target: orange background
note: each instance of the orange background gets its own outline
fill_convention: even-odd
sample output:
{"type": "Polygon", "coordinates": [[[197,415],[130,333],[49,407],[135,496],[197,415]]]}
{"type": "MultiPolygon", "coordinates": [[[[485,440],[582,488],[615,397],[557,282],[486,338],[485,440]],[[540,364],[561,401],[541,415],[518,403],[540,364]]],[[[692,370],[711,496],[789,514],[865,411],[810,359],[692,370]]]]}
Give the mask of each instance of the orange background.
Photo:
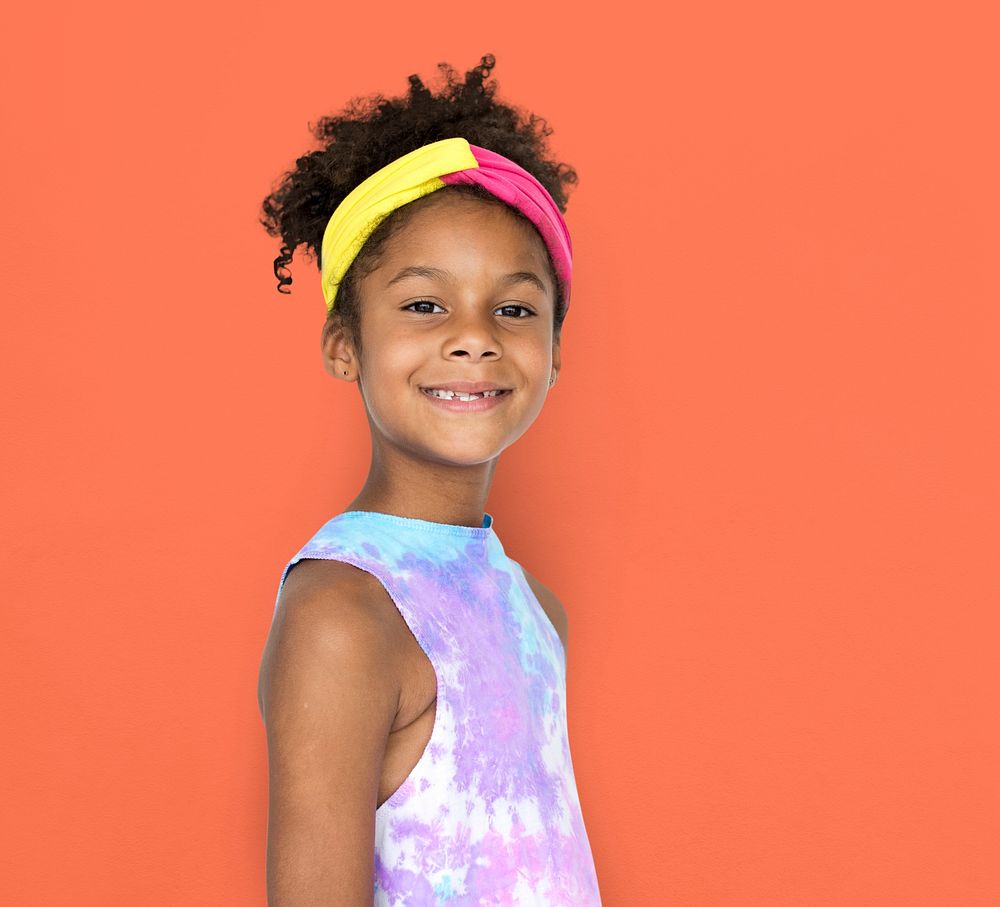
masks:
{"type": "Polygon", "coordinates": [[[651,17],[646,5],[560,9],[519,1],[457,8],[328,4],[22,4],[7,15],[3,75],[3,541],[4,858],[0,902],[21,905],[263,905],[267,751],[256,699],[257,671],[282,567],[308,537],[357,493],[367,471],[368,433],[357,395],[322,372],[318,345],[324,310],[314,263],[296,258],[292,296],[277,293],[271,267],[279,245],[256,222],[260,202],[297,156],[314,147],[306,126],[358,94],[401,94],[412,71],[434,81],[440,60],[463,72],[492,51],[501,98],[543,115],[555,129],[550,149],[580,172],[567,214],[576,252],[574,299],[563,337],[563,373],[536,425],[503,456],[489,507],[508,552],[558,593],[570,615],[568,719],[578,784],[606,905],[991,905],[1000,902],[997,694],[998,390],[998,70],[992,4],[684,4],[651,17]]]}

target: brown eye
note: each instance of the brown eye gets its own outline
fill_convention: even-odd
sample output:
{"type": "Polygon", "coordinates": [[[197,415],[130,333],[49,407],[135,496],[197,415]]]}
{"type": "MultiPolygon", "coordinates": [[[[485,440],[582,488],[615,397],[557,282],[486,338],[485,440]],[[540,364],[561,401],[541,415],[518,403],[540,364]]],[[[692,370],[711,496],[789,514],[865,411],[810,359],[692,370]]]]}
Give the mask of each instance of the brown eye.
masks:
{"type": "MultiPolygon", "coordinates": [[[[403,307],[403,310],[413,310],[412,306],[421,305],[428,305],[433,306],[438,304],[431,300],[417,300],[403,307]]],[[[434,312],[418,311],[417,314],[435,314],[434,312]]]]}
{"type": "Polygon", "coordinates": [[[509,304],[501,307],[497,310],[508,309],[519,309],[527,313],[527,316],[514,316],[517,318],[529,317],[534,315],[535,313],[526,307],[521,305],[515,304],[509,304]]]}

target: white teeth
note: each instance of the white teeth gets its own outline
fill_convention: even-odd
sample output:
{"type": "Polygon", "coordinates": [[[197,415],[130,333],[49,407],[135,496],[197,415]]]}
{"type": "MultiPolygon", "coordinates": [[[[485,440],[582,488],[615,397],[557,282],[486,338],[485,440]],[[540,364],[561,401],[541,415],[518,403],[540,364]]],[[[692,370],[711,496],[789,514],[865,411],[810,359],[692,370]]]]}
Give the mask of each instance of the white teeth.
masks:
{"type": "Polygon", "coordinates": [[[439,397],[443,399],[457,399],[465,401],[471,401],[486,396],[495,396],[501,393],[499,389],[490,391],[486,391],[478,394],[469,394],[440,389],[425,389],[425,393],[439,397]]]}

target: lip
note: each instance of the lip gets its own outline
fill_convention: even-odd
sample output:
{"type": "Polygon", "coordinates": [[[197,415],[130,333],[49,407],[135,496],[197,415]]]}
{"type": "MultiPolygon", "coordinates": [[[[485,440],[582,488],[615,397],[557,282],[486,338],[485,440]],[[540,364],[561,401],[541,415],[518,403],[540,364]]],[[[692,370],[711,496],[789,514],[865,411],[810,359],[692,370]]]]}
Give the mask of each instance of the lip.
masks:
{"type": "MultiPolygon", "coordinates": [[[[437,408],[458,413],[475,413],[487,411],[503,405],[505,401],[512,396],[512,390],[495,396],[481,398],[469,401],[464,401],[456,398],[448,400],[426,393],[422,387],[419,392],[422,397],[437,408]]],[[[459,390],[458,386],[450,385],[448,389],[459,390]]],[[[473,393],[476,391],[469,391],[466,393],[473,393]]]]}

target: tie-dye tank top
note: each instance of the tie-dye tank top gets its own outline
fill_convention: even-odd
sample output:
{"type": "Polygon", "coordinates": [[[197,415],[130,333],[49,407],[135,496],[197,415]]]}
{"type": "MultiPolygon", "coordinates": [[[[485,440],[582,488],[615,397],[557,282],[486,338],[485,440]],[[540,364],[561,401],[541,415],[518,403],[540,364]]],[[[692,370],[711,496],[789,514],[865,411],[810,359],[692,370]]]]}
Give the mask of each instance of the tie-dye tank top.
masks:
{"type": "Polygon", "coordinates": [[[408,778],[375,812],[374,904],[378,907],[514,905],[521,907],[596,907],[601,904],[594,862],[581,810],[568,741],[565,657],[560,638],[534,594],[519,564],[506,555],[487,512],[480,528],[367,511],[346,511],[326,522],[285,567],[278,590],[294,564],[305,557],[347,562],[378,577],[433,667],[437,677],[436,712],[430,740],[408,778]]]}

